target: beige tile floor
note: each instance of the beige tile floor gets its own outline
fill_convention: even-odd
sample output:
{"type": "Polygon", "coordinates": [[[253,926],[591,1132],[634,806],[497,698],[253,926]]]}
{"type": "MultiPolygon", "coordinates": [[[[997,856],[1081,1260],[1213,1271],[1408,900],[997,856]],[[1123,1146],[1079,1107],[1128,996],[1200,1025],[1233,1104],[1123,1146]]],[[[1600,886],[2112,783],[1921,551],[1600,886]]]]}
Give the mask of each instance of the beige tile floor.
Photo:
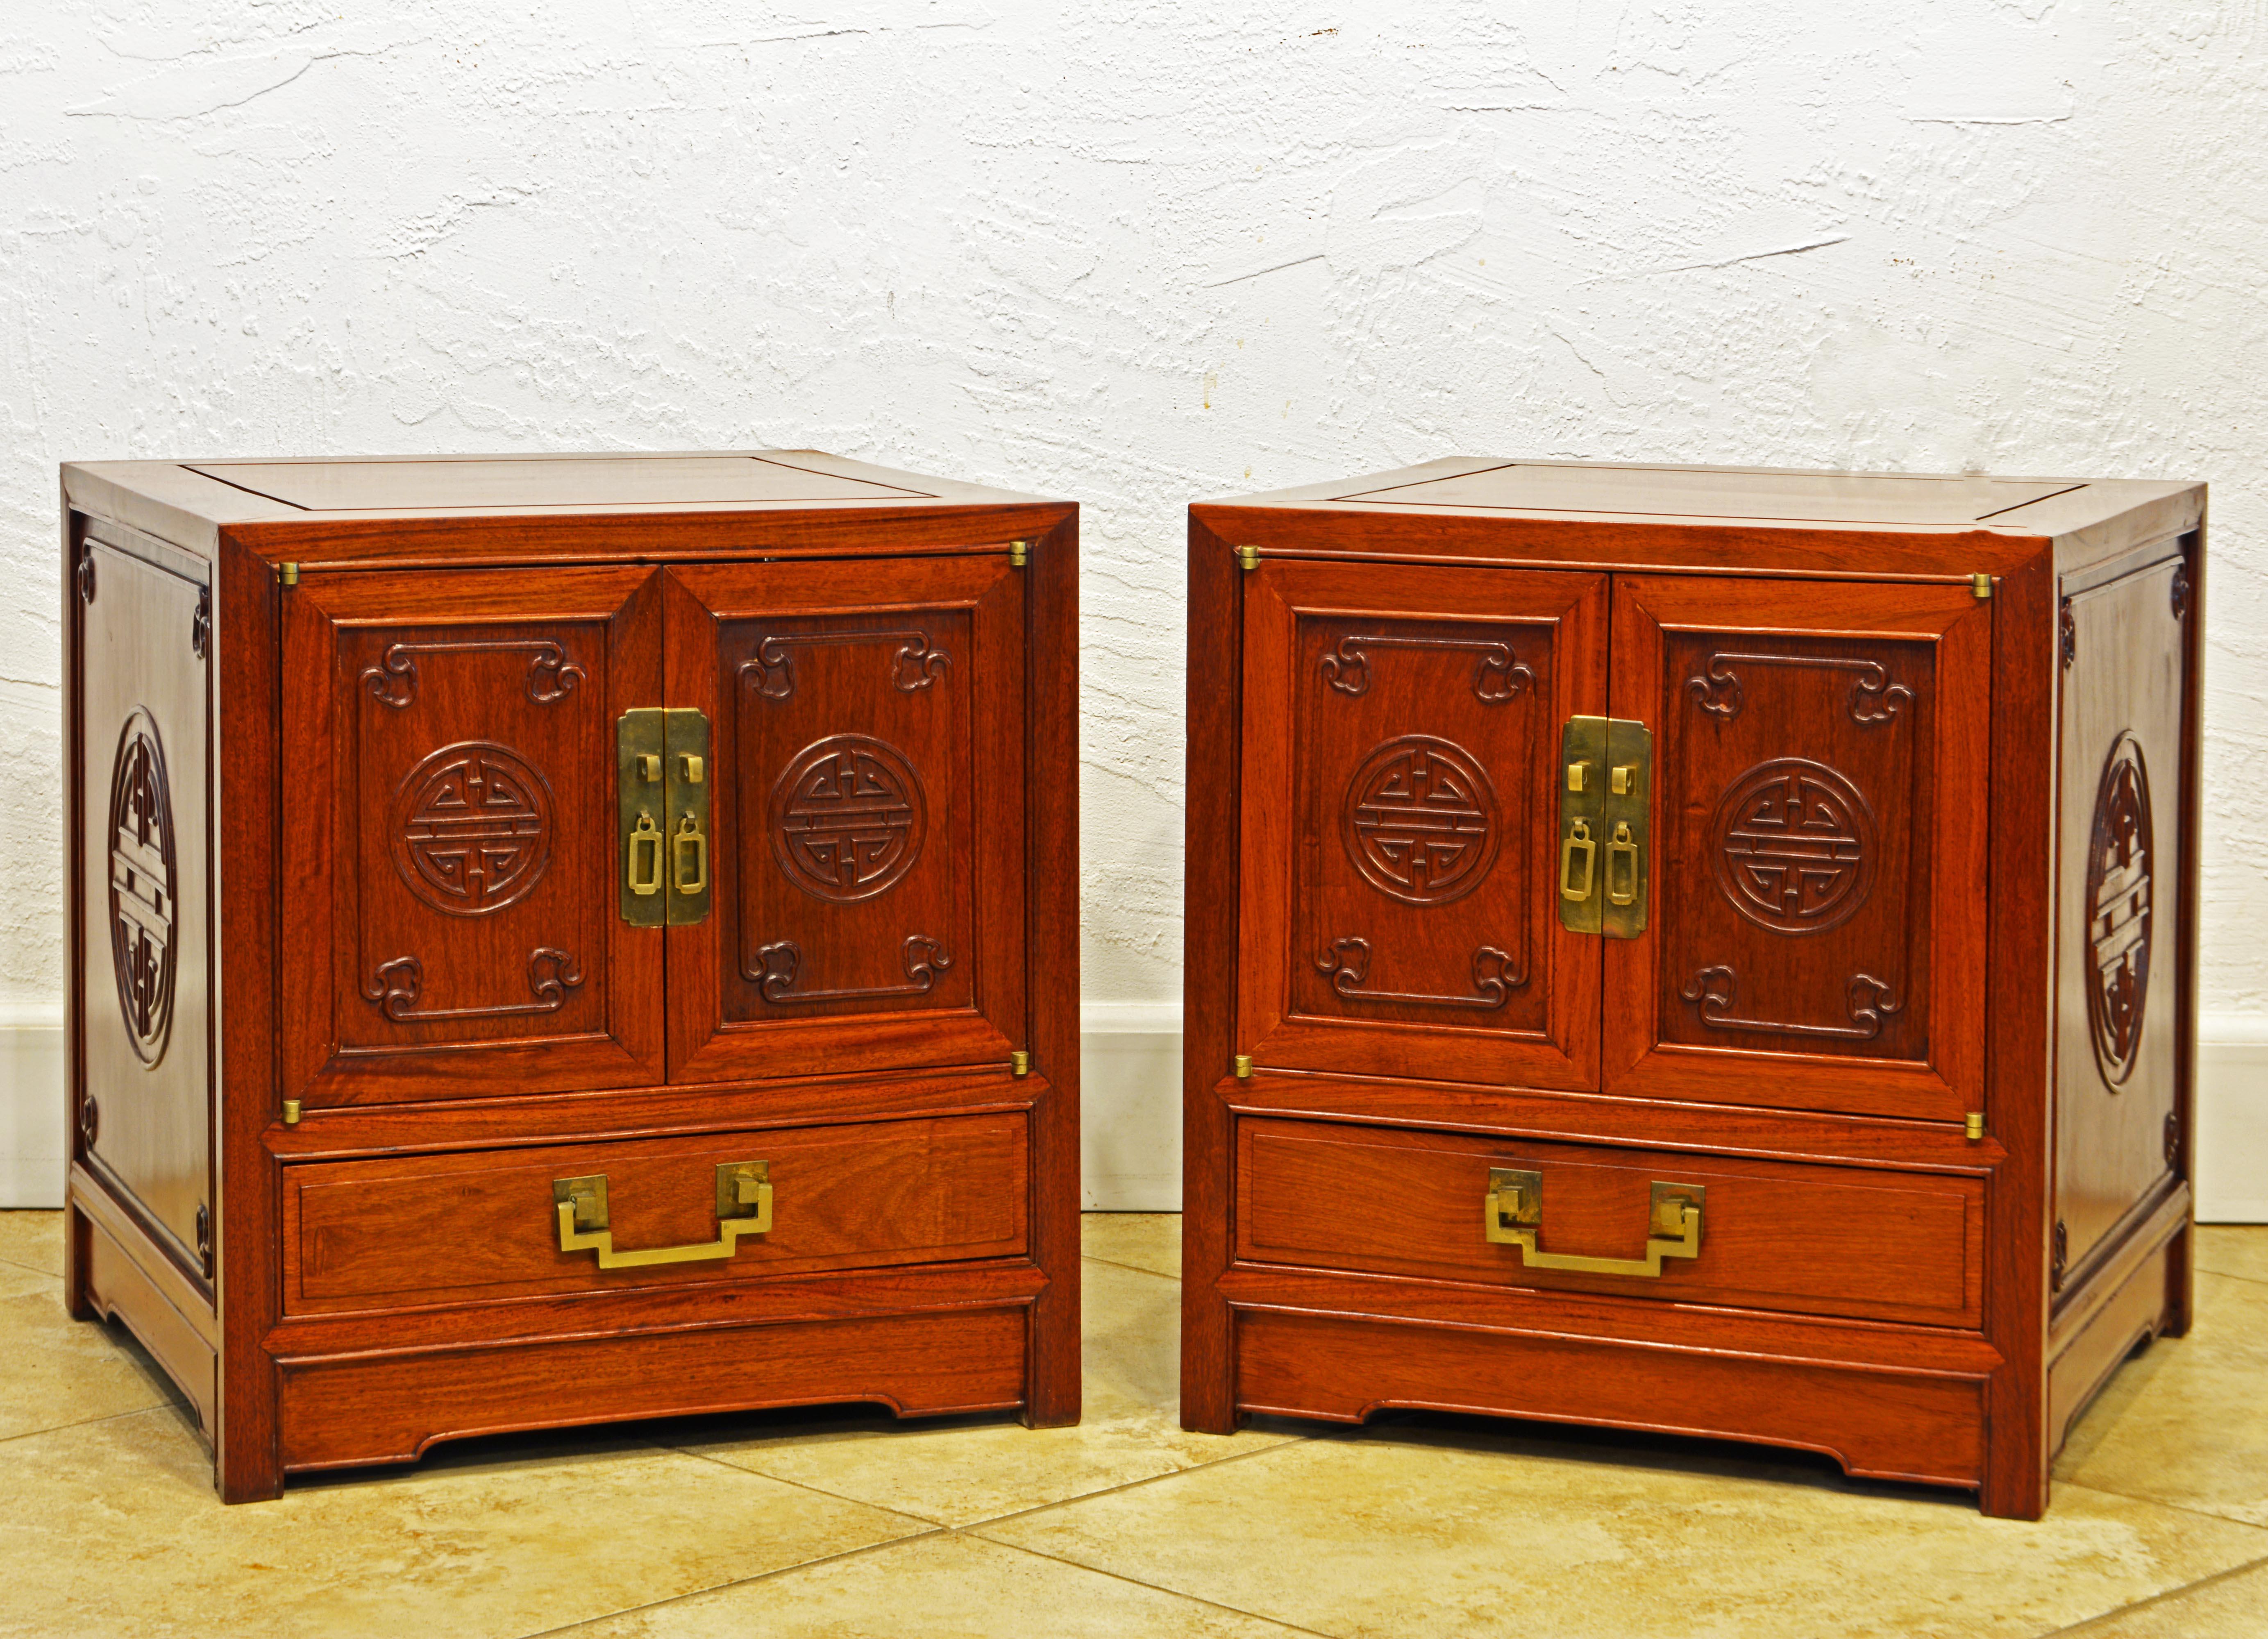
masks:
{"type": "Polygon", "coordinates": [[[294,1485],[281,1502],[225,1510],[210,1496],[207,1459],[180,1408],[129,1338],[62,1316],[58,1214],[0,1213],[0,1635],[479,1636],[571,1633],[596,1639],[897,1635],[1516,1635],[1520,1637],[2088,1635],[2089,1639],[2264,1639],[2268,1635],[2268,1228],[2201,1231],[2198,1327],[2131,1361],[2085,1420],[2059,1462],[2053,1510],[2037,1525],[1981,1519],[1969,1498],[1845,1480],[1827,1462],[1722,1445],[1410,1414],[1354,1432],[1274,1422],[1226,1439],[1183,1433],[1174,1421],[1177,1219],[1099,1214],[1086,1218],[1086,1419],[1079,1429],[1034,1432],[997,1417],[898,1427],[866,1415],[757,1415],[461,1444],[415,1467],[294,1485]]]}

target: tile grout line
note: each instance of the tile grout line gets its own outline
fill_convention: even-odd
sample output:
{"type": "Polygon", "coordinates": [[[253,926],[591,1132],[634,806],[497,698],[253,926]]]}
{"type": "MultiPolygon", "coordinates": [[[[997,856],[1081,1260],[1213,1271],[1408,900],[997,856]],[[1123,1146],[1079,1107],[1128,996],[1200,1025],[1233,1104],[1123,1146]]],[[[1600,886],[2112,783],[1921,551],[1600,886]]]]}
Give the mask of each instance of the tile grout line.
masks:
{"type": "Polygon", "coordinates": [[[1200,1470],[1286,1450],[1326,1436],[1296,1437],[1251,1451],[1228,1453],[1219,1458],[1162,1474],[1145,1476],[1075,1496],[1054,1500],[951,1528],[959,1531],[974,1532],[1050,1510],[1070,1507],[1143,1487],[1175,1480],[1200,1470]]]}
{"type": "Polygon", "coordinates": [[[0,1255],[0,1263],[14,1268],[20,1268],[32,1273],[38,1274],[60,1283],[63,1277],[59,1273],[24,1263],[18,1260],[0,1255]]]}
{"type": "Polygon", "coordinates": [[[2268,1285],[2268,1276],[2249,1275],[2215,1269],[2201,1265],[2197,1267],[2197,1273],[2212,1275],[2219,1278],[2233,1279],[2256,1285],[2268,1285]]]}
{"type": "Polygon", "coordinates": [[[116,1413],[26,1430],[12,1435],[0,1436],[0,1445],[48,1434],[92,1427],[124,1418],[144,1415],[153,1412],[174,1409],[187,1409],[185,1402],[165,1399],[152,1405],[116,1413]]]}
{"type": "Polygon", "coordinates": [[[1166,1280],[1179,1285],[1182,1278],[1178,1275],[1170,1275],[1153,1269],[1091,1253],[1081,1252],[1082,1260],[1094,1262],[1109,1267],[1166,1280]]]}
{"type": "MultiPolygon", "coordinates": [[[[1245,1619],[1260,1621],[1314,1639],[1335,1639],[1334,1635],[1274,1617],[1174,1588],[1018,1544],[998,1542],[978,1535],[975,1540],[1089,1573],[1106,1577],[1130,1585],[1195,1603],[1245,1619]]],[[[955,1529],[953,1535],[973,1534],[955,1529]]]]}
{"type": "Polygon", "coordinates": [[[550,1639],[599,1621],[608,1621],[766,1580],[792,1572],[939,1536],[954,1534],[949,1527],[939,1527],[902,1537],[819,1555],[788,1565],[610,1611],[600,1612],[568,1623],[522,1635],[518,1639],[550,1639]]]}
{"type": "Polygon", "coordinates": [[[2268,1525],[2216,1512],[2210,1509],[2136,1492],[2119,1490],[2109,1486],[2089,1482],[2074,1477],[2051,1482],[2184,1514],[2191,1517],[2254,1531],[2268,1531],[2268,1525]]]}
{"type": "Polygon", "coordinates": [[[900,1540],[911,1540],[917,1536],[955,1529],[949,1522],[934,1520],[904,1510],[867,1501],[760,1469],[747,1467],[712,1454],[658,1441],[657,1448],[728,1468],[734,1473],[763,1479],[830,1500],[869,1509],[917,1524],[929,1529],[911,1534],[900,1540]]]}
{"type": "Polygon", "coordinates": [[[2080,1621],[2042,1634],[2036,1639],[2058,1639],[2059,1635],[2074,1635],[2105,1619],[2149,1608],[2183,1594],[2193,1592],[2268,1566],[2268,1556],[2215,1572],[2212,1575],[2092,1615],[2080,1621]]]}

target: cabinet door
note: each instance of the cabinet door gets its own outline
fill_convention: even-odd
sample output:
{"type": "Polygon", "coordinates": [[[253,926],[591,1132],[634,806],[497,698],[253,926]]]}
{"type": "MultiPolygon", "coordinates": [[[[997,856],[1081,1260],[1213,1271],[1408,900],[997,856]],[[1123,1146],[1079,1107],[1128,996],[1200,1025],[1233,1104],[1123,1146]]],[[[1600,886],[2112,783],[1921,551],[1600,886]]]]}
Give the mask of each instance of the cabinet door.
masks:
{"type": "Polygon", "coordinates": [[[1582,1089],[1597,1085],[1599,941],[1565,931],[1557,915],[1555,782],[1561,723],[1605,708],[1605,577],[1602,575],[1270,561],[1245,576],[1238,1048],[1262,1067],[1582,1089]]]}
{"type": "Polygon", "coordinates": [[[659,572],[637,567],[503,572],[444,570],[377,573],[308,571],[284,600],[282,690],[283,1016],[284,1096],[320,1106],[627,1085],[661,1080],[662,933],[629,926],[618,916],[615,724],[623,711],[659,701],[659,572]]]}
{"type": "Polygon", "coordinates": [[[1025,1043],[1024,590],[1022,575],[998,553],[944,559],[688,566],[666,571],[668,704],[702,710],[712,724],[714,873],[709,916],[669,930],[671,1077],[689,1082],[1004,1062],[1025,1043]]]}
{"type": "Polygon", "coordinates": [[[1949,1120],[1982,1106],[1991,605],[1963,587],[1620,577],[1615,592],[1615,716],[1644,720],[1655,732],[1651,917],[1639,937],[1606,940],[1607,1089],[1621,1094],[1949,1120]]]}

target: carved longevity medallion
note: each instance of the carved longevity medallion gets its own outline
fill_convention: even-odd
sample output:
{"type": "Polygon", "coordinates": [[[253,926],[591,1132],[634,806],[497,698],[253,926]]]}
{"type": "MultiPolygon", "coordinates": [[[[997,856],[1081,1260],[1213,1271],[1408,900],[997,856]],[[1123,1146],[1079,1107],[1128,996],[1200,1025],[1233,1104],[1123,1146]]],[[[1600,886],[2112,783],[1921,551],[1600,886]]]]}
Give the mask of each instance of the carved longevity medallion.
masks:
{"type": "Polygon", "coordinates": [[[1343,809],[1343,837],[1349,856],[1366,879],[1395,900],[1420,907],[1448,903],[1471,892],[1487,877],[1498,849],[1502,830],[1495,793],[1483,768],[1470,753],[1446,739],[1412,733],[1382,742],[1365,758],[1348,785],[1343,809]]]}
{"type": "Polygon", "coordinates": [[[2128,1078],[2136,1062],[2146,997],[2152,931],[2152,818],[2146,771],[2139,743],[2131,733],[2122,733],[2113,744],[2099,783],[2091,832],[2086,893],[2094,976],[2087,996],[2094,1048],[2103,1079],[2115,1090],[2128,1078]]]}
{"type": "Polygon", "coordinates": [[[109,807],[111,849],[108,899],[114,971],[129,1043],[145,1065],[153,1067],[162,1059],[169,1037],[176,966],[175,834],[165,761],[157,725],[147,710],[137,706],[126,719],[114,762],[109,807]]]}
{"type": "Polygon", "coordinates": [[[904,754],[884,741],[861,734],[840,734],[818,741],[796,756],[776,782],[770,799],[770,834],[775,856],[787,878],[807,893],[834,903],[851,903],[871,899],[887,891],[907,873],[920,853],[925,826],[925,802],[921,781],[904,754]]]}
{"type": "Polygon", "coordinates": [[[1781,758],[1754,766],[1727,790],[1714,815],[1711,855],[1719,886],[1734,908],[1756,924],[1785,934],[1812,934],[1842,924],[1861,907],[1870,892],[1878,850],[1874,817],[1864,798],[1845,776],[1822,764],[1801,758],[1781,758]]]}
{"type": "Polygon", "coordinates": [[[422,900],[446,915],[472,916],[491,912],[526,897],[543,874],[549,858],[553,830],[551,795],[543,775],[517,753],[493,742],[465,742],[441,748],[423,760],[397,787],[393,811],[394,856],[401,878],[422,900]]]}

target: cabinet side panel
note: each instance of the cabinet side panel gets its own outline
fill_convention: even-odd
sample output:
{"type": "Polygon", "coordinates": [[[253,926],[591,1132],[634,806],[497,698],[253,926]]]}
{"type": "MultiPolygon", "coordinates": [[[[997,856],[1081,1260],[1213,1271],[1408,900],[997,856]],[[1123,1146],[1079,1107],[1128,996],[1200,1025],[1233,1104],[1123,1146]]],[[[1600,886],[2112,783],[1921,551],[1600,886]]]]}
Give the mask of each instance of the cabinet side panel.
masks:
{"type": "Polygon", "coordinates": [[[92,1175],[127,1204],[140,1229],[199,1282],[210,1277],[211,1071],[208,680],[210,599],[207,587],[90,536],[78,577],[85,665],[78,729],[81,831],[77,891],[84,936],[74,980],[84,1040],[85,1086],[77,1116],[77,1148],[92,1175]]]}
{"type": "Polygon", "coordinates": [[[2179,1148],[2176,1106],[2180,1000],[2174,956],[2183,942],[2182,801],[2186,574],[2182,561],[2170,558],[2125,577],[2063,599],[2056,1006],[2056,1241],[2051,1268],[2064,1290],[2169,1176],[2179,1148]]]}

